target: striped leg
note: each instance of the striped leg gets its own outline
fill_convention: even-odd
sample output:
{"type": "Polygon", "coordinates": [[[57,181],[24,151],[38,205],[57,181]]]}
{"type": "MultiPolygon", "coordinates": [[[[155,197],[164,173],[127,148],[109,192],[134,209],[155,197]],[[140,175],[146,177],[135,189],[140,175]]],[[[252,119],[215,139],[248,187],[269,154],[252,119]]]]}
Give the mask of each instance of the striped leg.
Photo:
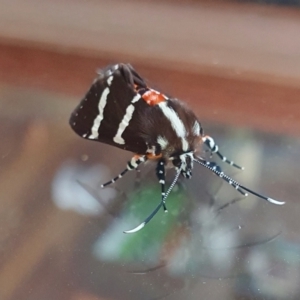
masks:
{"type": "Polygon", "coordinates": [[[205,167],[221,178],[227,182],[231,185],[243,195],[248,196],[249,195],[243,191],[246,191],[254,195],[271,203],[278,205],[282,205],[286,202],[282,202],[260,194],[240,184],[236,181],[227,175],[223,173],[219,167],[214,163],[209,162],[203,159],[203,158],[198,157],[194,159],[194,161],[201,165],[205,167]]]}
{"type": "Polygon", "coordinates": [[[137,155],[133,156],[131,160],[127,163],[127,168],[120,173],[120,174],[109,181],[101,185],[101,188],[103,188],[115,182],[119,179],[121,178],[129,171],[137,169],[140,163],[145,162],[147,158],[144,156],[137,155]]]}
{"type": "Polygon", "coordinates": [[[211,162],[205,161],[205,163],[213,172],[224,180],[231,185],[244,196],[248,196],[248,194],[246,193],[241,189],[239,184],[235,181],[223,173],[221,169],[215,162],[211,162]]]}
{"type": "Polygon", "coordinates": [[[229,160],[219,152],[219,148],[216,144],[213,138],[209,136],[206,136],[202,137],[203,142],[206,144],[212,153],[216,153],[220,158],[223,161],[239,169],[244,170],[244,167],[242,167],[236,164],[232,161],[229,160]]]}
{"type": "Polygon", "coordinates": [[[124,231],[124,233],[134,233],[140,230],[145,227],[146,223],[147,225],[157,213],[163,205],[163,204],[166,200],[168,196],[174,187],[181,173],[182,169],[180,168],[179,168],[173,181],[166,193],[164,197],[164,198],[152,212],[144,221],[134,228],[130,230],[124,231]]]}
{"type": "Polygon", "coordinates": [[[157,165],[156,172],[159,182],[161,185],[161,199],[164,211],[167,212],[167,210],[165,202],[165,162],[162,158],[161,161],[160,159],[157,165]]]}

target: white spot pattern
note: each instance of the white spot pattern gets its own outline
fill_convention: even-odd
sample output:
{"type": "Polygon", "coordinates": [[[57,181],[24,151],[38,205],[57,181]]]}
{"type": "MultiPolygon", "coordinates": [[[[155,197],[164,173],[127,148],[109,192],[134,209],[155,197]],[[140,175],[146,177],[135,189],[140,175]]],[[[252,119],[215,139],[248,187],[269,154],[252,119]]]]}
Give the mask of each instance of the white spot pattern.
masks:
{"type": "Polygon", "coordinates": [[[176,112],[171,108],[167,105],[167,102],[162,102],[158,104],[163,113],[170,122],[173,129],[178,137],[181,138],[182,142],[182,147],[183,151],[187,151],[188,149],[188,143],[186,139],[186,130],[183,123],[180,119],[176,112]]]}
{"type": "Polygon", "coordinates": [[[113,78],[113,76],[111,76],[107,79],[107,83],[109,87],[110,86],[112,82],[113,78]]]}
{"type": "Polygon", "coordinates": [[[161,147],[162,150],[166,149],[168,145],[168,141],[165,137],[161,136],[158,136],[157,141],[157,142],[161,147]]]}
{"type": "MultiPolygon", "coordinates": [[[[101,123],[103,119],[104,110],[107,103],[107,98],[110,92],[110,91],[109,87],[107,87],[103,90],[98,105],[99,114],[97,116],[94,120],[89,139],[94,139],[98,138],[99,134],[99,130],[101,123]]],[[[112,82],[113,78],[113,76],[110,76],[107,80],[107,82],[108,86],[110,86],[112,82]]]]}
{"type": "Polygon", "coordinates": [[[186,139],[184,138],[182,138],[182,149],[183,151],[187,151],[189,147],[189,145],[186,139]]]}
{"type": "Polygon", "coordinates": [[[201,135],[200,134],[200,125],[198,121],[195,121],[194,126],[193,124],[193,128],[192,131],[193,129],[193,134],[197,136],[201,135]]]}
{"type": "MultiPolygon", "coordinates": [[[[118,130],[114,138],[113,139],[114,142],[118,144],[125,144],[125,142],[122,136],[123,133],[129,124],[130,121],[132,117],[133,113],[135,109],[134,105],[131,104],[127,107],[126,112],[122,120],[119,125],[118,130]]],[[[136,103],[141,97],[138,93],[137,96],[136,94],[131,102],[132,103],[136,103]]]]}

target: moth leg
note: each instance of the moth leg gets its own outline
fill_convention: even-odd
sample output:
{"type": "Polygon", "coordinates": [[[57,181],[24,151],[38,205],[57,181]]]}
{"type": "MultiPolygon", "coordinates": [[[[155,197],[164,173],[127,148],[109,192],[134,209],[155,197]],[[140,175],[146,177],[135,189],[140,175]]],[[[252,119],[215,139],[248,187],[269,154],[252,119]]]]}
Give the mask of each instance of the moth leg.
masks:
{"type": "Polygon", "coordinates": [[[263,195],[256,192],[242,185],[227,175],[222,172],[220,172],[220,169],[215,163],[209,162],[204,159],[200,157],[198,157],[194,159],[194,161],[201,165],[205,167],[221,178],[227,182],[231,185],[243,195],[248,197],[248,194],[244,192],[244,190],[256,196],[269,202],[277,205],[281,205],[285,204],[285,202],[279,201],[263,195]]]}
{"type": "Polygon", "coordinates": [[[167,211],[165,200],[165,161],[162,159],[160,159],[157,165],[156,172],[158,178],[161,185],[161,199],[163,208],[166,213],[167,211]]]}
{"type": "Polygon", "coordinates": [[[147,158],[144,156],[138,155],[134,155],[131,160],[127,163],[127,168],[124,170],[118,175],[109,181],[101,185],[101,188],[103,188],[115,182],[119,179],[121,178],[129,171],[137,169],[140,163],[145,162],[147,158]]]}
{"type": "Polygon", "coordinates": [[[223,173],[221,168],[214,162],[209,162],[205,160],[203,160],[203,164],[204,162],[209,168],[211,170],[217,175],[224,180],[229,184],[232,186],[239,192],[244,196],[248,196],[248,193],[246,193],[241,189],[239,184],[234,180],[227,176],[223,173]]]}
{"type": "Polygon", "coordinates": [[[163,203],[166,199],[174,187],[181,173],[182,168],[179,168],[174,179],[166,193],[164,198],[152,212],[144,221],[134,228],[133,229],[124,231],[124,233],[134,233],[140,230],[145,227],[145,225],[149,223],[151,220],[157,213],[163,205],[163,203]]]}
{"type": "Polygon", "coordinates": [[[226,162],[226,163],[239,169],[244,170],[244,167],[242,167],[236,164],[232,161],[229,160],[219,152],[219,148],[216,144],[213,138],[209,136],[205,136],[201,138],[205,145],[206,144],[209,149],[210,149],[211,153],[216,153],[222,161],[226,162]]]}

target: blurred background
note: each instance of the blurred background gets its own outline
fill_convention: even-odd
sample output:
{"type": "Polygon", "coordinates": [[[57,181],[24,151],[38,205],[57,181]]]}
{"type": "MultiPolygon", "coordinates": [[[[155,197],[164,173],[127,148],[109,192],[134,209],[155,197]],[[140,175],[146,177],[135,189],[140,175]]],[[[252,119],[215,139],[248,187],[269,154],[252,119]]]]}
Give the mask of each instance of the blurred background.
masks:
{"type": "MultiPolygon", "coordinates": [[[[225,0],[191,1],[52,0],[0,0],[0,258],[0,300],[48,300],[179,299],[195,300],[270,299],[300,299],[300,167],[300,13],[298,0],[242,1],[225,0]],[[124,169],[131,153],[81,139],[73,133],[68,124],[69,116],[88,89],[99,68],[118,62],[130,62],[153,87],[187,102],[198,115],[207,134],[214,136],[225,156],[246,167],[243,173],[213,158],[226,173],[250,188],[276,199],[287,201],[284,206],[272,205],[254,196],[243,199],[234,189],[200,166],[196,166],[192,180],[180,180],[168,200],[169,214],[159,213],[145,229],[133,235],[126,235],[122,232],[138,225],[156,206],[159,200],[159,188],[154,172],[155,166],[150,164],[140,168],[142,172],[129,174],[115,185],[102,190],[99,185],[124,169]]],[[[168,184],[174,177],[174,173],[168,172],[168,184]]]]}

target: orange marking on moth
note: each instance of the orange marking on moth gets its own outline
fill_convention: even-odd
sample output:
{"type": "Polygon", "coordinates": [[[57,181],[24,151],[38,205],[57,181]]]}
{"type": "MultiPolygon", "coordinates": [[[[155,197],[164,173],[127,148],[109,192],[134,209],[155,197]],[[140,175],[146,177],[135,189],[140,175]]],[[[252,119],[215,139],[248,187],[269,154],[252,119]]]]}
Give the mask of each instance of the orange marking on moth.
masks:
{"type": "Polygon", "coordinates": [[[166,101],[166,97],[162,94],[156,91],[152,90],[149,90],[143,94],[142,97],[143,99],[148,105],[153,106],[165,101],[166,101]]]}
{"type": "Polygon", "coordinates": [[[142,155],[136,154],[132,157],[137,161],[140,157],[141,159],[142,155]]]}
{"type": "Polygon", "coordinates": [[[147,153],[147,158],[150,159],[154,160],[162,157],[162,154],[156,155],[151,154],[153,153],[149,153],[148,155],[147,153]]]}

